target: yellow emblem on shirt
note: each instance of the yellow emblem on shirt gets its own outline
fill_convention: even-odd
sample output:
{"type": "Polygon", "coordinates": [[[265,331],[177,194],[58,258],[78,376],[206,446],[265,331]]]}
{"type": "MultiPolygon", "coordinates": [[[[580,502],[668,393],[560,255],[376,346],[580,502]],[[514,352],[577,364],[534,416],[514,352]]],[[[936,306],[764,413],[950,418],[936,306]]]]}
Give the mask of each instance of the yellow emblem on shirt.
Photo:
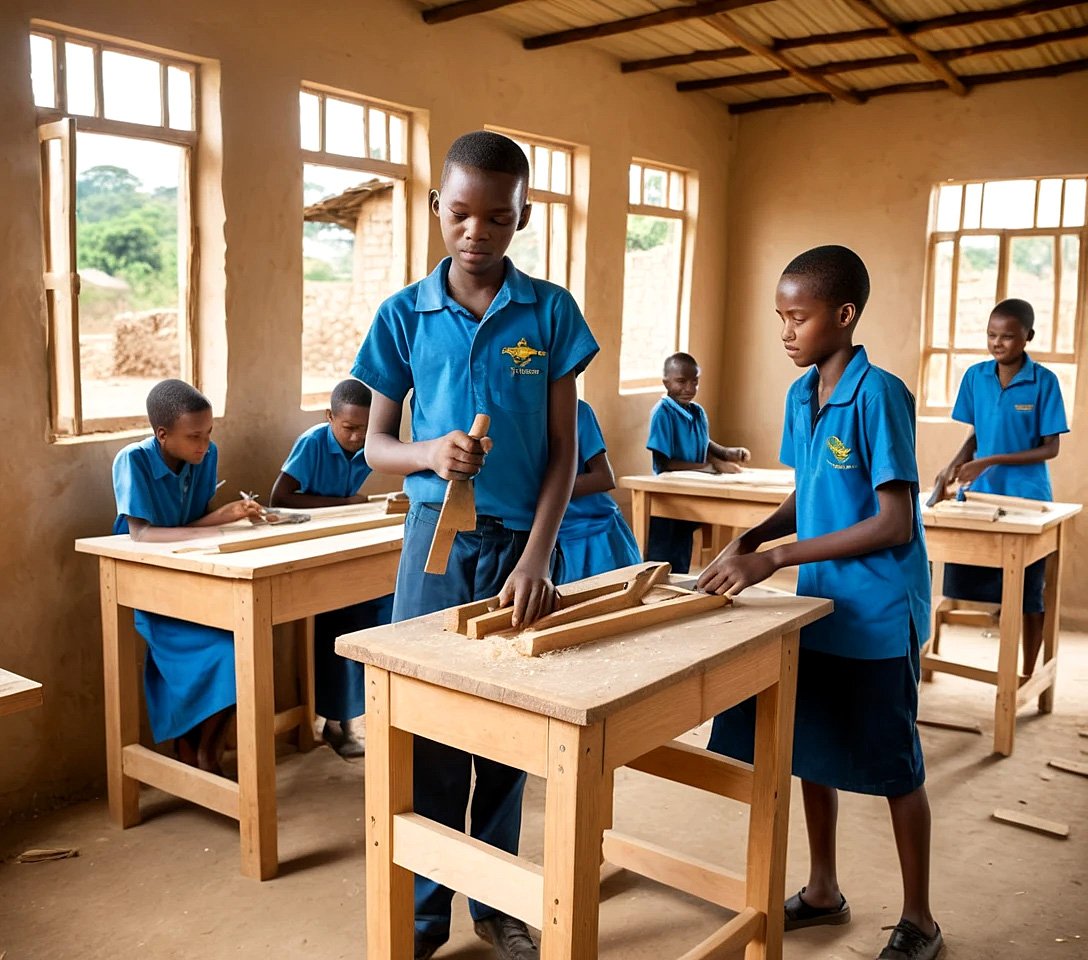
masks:
{"type": "Polygon", "coordinates": [[[1034,404],[1015,404],[1015,411],[1026,412],[1031,412],[1034,408],[1034,404]]]}
{"type": "Polygon", "coordinates": [[[852,451],[851,448],[845,446],[838,436],[830,436],[827,441],[827,446],[835,458],[840,463],[844,463],[849,457],[852,451]]]}
{"type": "Polygon", "coordinates": [[[510,356],[517,367],[524,367],[528,365],[534,357],[545,357],[547,353],[530,346],[525,338],[521,338],[515,346],[502,348],[501,354],[510,356]]]}

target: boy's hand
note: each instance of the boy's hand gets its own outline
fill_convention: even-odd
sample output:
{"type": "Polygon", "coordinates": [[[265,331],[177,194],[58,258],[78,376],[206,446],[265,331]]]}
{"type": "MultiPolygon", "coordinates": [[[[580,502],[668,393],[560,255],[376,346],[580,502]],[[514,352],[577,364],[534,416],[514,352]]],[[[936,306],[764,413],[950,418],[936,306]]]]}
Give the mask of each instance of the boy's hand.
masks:
{"type": "Polygon", "coordinates": [[[744,447],[728,447],[726,450],[728,460],[738,463],[746,463],[751,461],[751,453],[749,449],[744,447]]]}
{"type": "Polygon", "coordinates": [[[250,499],[241,499],[225,505],[222,509],[224,516],[223,522],[231,522],[243,519],[258,520],[263,516],[264,510],[256,500],[250,499]]]}
{"type": "Polygon", "coordinates": [[[526,627],[536,620],[553,612],[556,602],[556,590],[545,570],[535,570],[524,568],[518,564],[507,580],[499,596],[499,607],[506,607],[512,603],[514,608],[512,620],[512,625],[515,629],[526,627]]]}
{"type": "Polygon", "coordinates": [[[742,472],[742,468],[737,463],[711,456],[709,460],[710,465],[716,474],[734,474],[742,472]]]}
{"type": "Polygon", "coordinates": [[[467,480],[477,475],[482,467],[487,453],[491,450],[492,442],[488,436],[478,440],[463,431],[455,430],[436,440],[431,460],[431,469],[439,476],[447,480],[467,480]]]}
{"type": "Polygon", "coordinates": [[[966,462],[958,468],[955,479],[962,484],[967,484],[973,482],[985,470],[987,465],[984,460],[974,459],[966,462]]]}
{"type": "Polygon", "coordinates": [[[741,553],[742,546],[737,546],[738,541],[734,541],[704,570],[697,583],[697,588],[711,594],[734,596],[747,587],[761,582],[776,572],[778,566],[771,558],[770,552],[754,553],[741,553]],[[730,553],[736,547],[736,552],[730,553]]]}
{"type": "Polygon", "coordinates": [[[953,495],[951,489],[955,484],[955,469],[951,470],[947,468],[938,473],[934,481],[933,493],[926,505],[932,506],[944,500],[948,499],[953,495]]]}

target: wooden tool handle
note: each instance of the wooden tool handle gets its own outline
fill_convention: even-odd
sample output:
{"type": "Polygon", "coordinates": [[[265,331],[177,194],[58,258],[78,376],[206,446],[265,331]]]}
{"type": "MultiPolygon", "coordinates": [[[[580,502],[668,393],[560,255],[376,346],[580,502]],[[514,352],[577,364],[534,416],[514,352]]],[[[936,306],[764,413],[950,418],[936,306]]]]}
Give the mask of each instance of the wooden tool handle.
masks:
{"type": "Polygon", "coordinates": [[[481,439],[486,436],[490,426],[490,417],[486,414],[479,413],[475,417],[472,425],[469,431],[469,436],[475,439],[481,439]]]}

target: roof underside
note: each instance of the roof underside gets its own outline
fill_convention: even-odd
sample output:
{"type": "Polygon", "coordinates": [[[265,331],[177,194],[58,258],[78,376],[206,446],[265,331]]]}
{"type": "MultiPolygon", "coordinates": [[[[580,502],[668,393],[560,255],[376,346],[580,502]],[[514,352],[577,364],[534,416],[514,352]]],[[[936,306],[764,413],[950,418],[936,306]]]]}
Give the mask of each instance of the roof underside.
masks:
{"type": "Polygon", "coordinates": [[[1002,3],[998,0],[448,0],[425,2],[419,4],[432,30],[441,30],[444,23],[467,16],[488,16],[521,38],[528,57],[538,48],[584,43],[614,55],[624,73],[652,70],[674,79],[680,92],[704,91],[728,103],[732,113],[833,100],[856,104],[878,96],[934,90],[962,96],[977,86],[1088,69],[1088,4],[1047,1],[1002,3]]]}

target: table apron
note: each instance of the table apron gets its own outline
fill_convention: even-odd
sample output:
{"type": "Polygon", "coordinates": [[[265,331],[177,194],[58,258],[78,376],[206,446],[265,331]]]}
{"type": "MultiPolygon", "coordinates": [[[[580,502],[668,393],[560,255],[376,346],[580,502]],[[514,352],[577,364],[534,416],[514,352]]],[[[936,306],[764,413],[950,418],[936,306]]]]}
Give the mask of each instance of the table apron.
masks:
{"type": "Polygon", "coordinates": [[[1015,539],[1021,540],[1025,566],[1054,552],[1058,546],[1058,527],[1053,527],[1038,534],[1021,534],[959,530],[951,528],[927,527],[925,532],[928,555],[931,562],[959,563],[995,567],[1003,567],[1005,548],[1015,539]]]}
{"type": "Polygon", "coordinates": [[[756,525],[776,510],[780,504],[770,502],[750,501],[710,496],[698,496],[693,494],[667,493],[647,491],[648,506],[647,515],[687,520],[733,527],[748,527],[756,525]]]}

